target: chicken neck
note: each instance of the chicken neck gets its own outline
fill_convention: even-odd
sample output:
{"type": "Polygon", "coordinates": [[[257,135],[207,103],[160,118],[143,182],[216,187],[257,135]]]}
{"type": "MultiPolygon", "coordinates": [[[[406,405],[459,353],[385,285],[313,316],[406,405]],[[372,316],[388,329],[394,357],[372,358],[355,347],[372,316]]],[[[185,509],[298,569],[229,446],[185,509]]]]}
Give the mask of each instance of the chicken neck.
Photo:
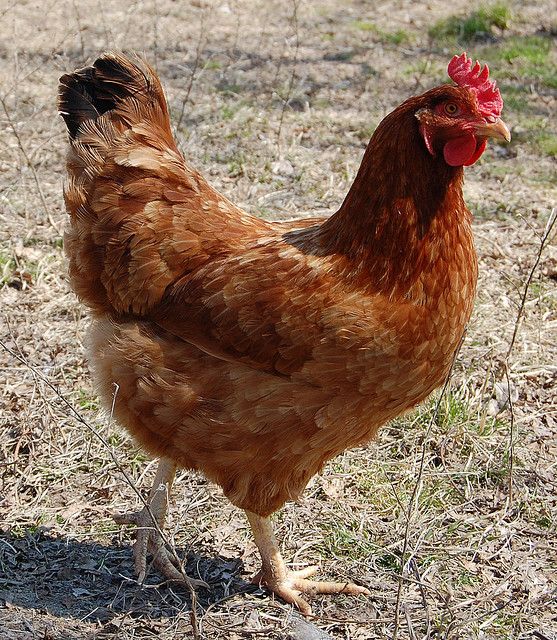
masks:
{"type": "Polygon", "coordinates": [[[457,245],[468,242],[470,217],[462,196],[463,169],[446,165],[442,157],[432,157],[424,146],[419,133],[415,112],[419,105],[412,98],[384,119],[370,141],[356,177],[340,209],[325,222],[314,237],[322,255],[341,254],[347,259],[346,271],[359,274],[362,283],[366,282],[376,292],[405,296],[418,279],[428,278],[428,273],[435,275],[435,260],[445,261],[453,256],[457,245]],[[439,238],[445,241],[439,249],[439,238]]]}

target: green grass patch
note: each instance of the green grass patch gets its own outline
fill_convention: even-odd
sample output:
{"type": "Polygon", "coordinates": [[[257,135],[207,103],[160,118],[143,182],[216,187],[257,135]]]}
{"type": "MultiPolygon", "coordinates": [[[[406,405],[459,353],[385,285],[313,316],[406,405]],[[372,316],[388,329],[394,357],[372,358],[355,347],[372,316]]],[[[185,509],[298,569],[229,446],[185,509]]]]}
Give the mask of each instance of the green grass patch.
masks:
{"type": "Polygon", "coordinates": [[[424,58],[416,60],[402,67],[400,73],[405,78],[412,78],[419,77],[430,78],[437,83],[446,82],[447,74],[446,70],[447,66],[446,62],[442,62],[433,60],[428,60],[424,58]]]}
{"type": "Polygon", "coordinates": [[[122,445],[124,441],[124,440],[123,436],[121,432],[116,432],[109,435],[108,435],[106,439],[109,444],[114,447],[118,447],[122,445]]]}
{"type": "Polygon", "coordinates": [[[97,520],[93,520],[90,524],[90,534],[97,535],[102,538],[106,536],[113,537],[116,531],[120,534],[127,531],[131,533],[135,529],[131,526],[126,526],[126,527],[116,524],[112,518],[100,518],[97,520]]]}
{"type": "Polygon", "coordinates": [[[377,26],[373,22],[362,20],[357,20],[352,23],[354,28],[358,29],[362,31],[371,32],[376,32],[377,26]]]}
{"type": "Polygon", "coordinates": [[[541,528],[551,529],[553,526],[553,521],[550,515],[548,515],[544,514],[535,519],[535,524],[541,528]]]}
{"type": "Polygon", "coordinates": [[[77,403],[80,408],[86,411],[99,411],[100,406],[98,402],[98,397],[91,395],[87,390],[81,389],[78,392],[77,403]]]}
{"type": "Polygon", "coordinates": [[[41,529],[46,521],[49,519],[43,514],[36,517],[34,523],[26,523],[16,524],[10,527],[9,528],[9,537],[17,539],[27,539],[31,536],[40,535],[41,529]]]}
{"type": "Polygon", "coordinates": [[[209,60],[204,64],[203,68],[207,70],[218,70],[222,68],[222,64],[217,60],[209,60]]]}
{"type": "Polygon", "coordinates": [[[5,284],[11,280],[14,269],[16,268],[16,264],[14,258],[9,254],[5,252],[0,252],[0,286],[5,284]]]}
{"type": "Polygon", "coordinates": [[[143,470],[144,464],[150,460],[150,458],[148,454],[142,450],[138,449],[129,454],[134,457],[129,458],[129,469],[130,473],[133,478],[139,477],[143,470]]]}
{"type": "Polygon", "coordinates": [[[219,108],[218,122],[229,121],[234,121],[235,126],[230,128],[224,133],[223,138],[227,140],[237,140],[249,137],[253,134],[254,128],[254,116],[250,108],[249,102],[244,99],[230,99],[219,108]]]}
{"type": "MultiPolygon", "coordinates": [[[[425,404],[421,405],[412,418],[412,426],[426,429],[434,419],[433,429],[437,432],[446,433],[457,426],[481,435],[489,435],[495,431],[499,425],[493,418],[489,417],[484,420],[482,425],[480,406],[473,406],[465,391],[456,388],[447,390],[441,399],[435,416],[438,400],[436,396],[431,397],[425,404]]],[[[401,423],[407,422],[407,418],[400,418],[401,423]]]]}
{"type": "Polygon", "coordinates": [[[241,106],[240,102],[235,103],[223,105],[220,110],[221,119],[226,120],[231,120],[239,110],[241,106]]]}
{"type": "Polygon", "coordinates": [[[555,133],[545,132],[541,132],[536,135],[535,140],[537,145],[542,152],[546,155],[554,157],[557,157],[557,136],[555,133]]]}
{"type": "MultiPolygon", "coordinates": [[[[508,221],[513,219],[513,210],[507,201],[500,201],[497,203],[489,203],[479,200],[471,206],[472,213],[476,219],[487,220],[493,220],[508,221]]],[[[492,164],[486,163],[486,175],[502,178],[506,175],[517,175],[512,167],[508,168],[501,164],[492,164]]]]}
{"type": "Polygon", "coordinates": [[[520,128],[513,135],[513,144],[528,144],[534,147],[538,153],[552,157],[557,157],[557,135],[554,129],[549,129],[549,122],[546,117],[532,115],[534,116],[521,117],[518,122],[520,128]]]}
{"type": "Polygon", "coordinates": [[[370,140],[375,131],[376,127],[373,123],[372,125],[368,125],[358,129],[356,132],[357,137],[361,140],[367,142],[370,140]]]}
{"type": "Polygon", "coordinates": [[[535,67],[543,66],[547,61],[550,50],[550,42],[548,38],[534,35],[529,35],[525,36],[513,36],[505,41],[499,48],[499,54],[502,59],[512,64],[521,61],[525,62],[535,67]]]}
{"type": "Polygon", "coordinates": [[[513,112],[522,113],[530,111],[530,99],[529,101],[530,92],[529,88],[519,86],[515,86],[504,84],[499,86],[504,99],[505,109],[513,112]]]}
{"type": "Polygon", "coordinates": [[[465,16],[454,15],[436,22],[429,30],[429,35],[433,40],[442,42],[453,41],[464,43],[484,40],[491,37],[494,27],[502,31],[508,28],[511,18],[511,12],[505,4],[499,4],[483,7],[465,16]]]}
{"type": "MultiPolygon", "coordinates": [[[[322,551],[329,557],[339,557],[358,561],[359,560],[367,559],[377,553],[380,548],[377,543],[372,540],[370,531],[358,531],[358,525],[347,521],[334,520],[325,522],[322,529],[323,536],[322,551]]],[[[397,567],[396,559],[394,559],[394,566],[397,567]]]]}
{"type": "Polygon", "coordinates": [[[548,507],[544,500],[544,496],[539,496],[534,493],[516,501],[514,506],[516,514],[523,518],[526,521],[534,524],[542,529],[552,529],[556,523],[556,517],[548,507]]]}
{"type": "Polygon", "coordinates": [[[498,44],[486,47],[482,53],[483,57],[495,67],[497,67],[497,79],[508,78],[526,85],[533,81],[541,83],[549,88],[557,89],[557,66],[551,56],[552,41],[549,37],[538,35],[528,35],[524,36],[513,36],[498,44]]]}
{"type": "Polygon", "coordinates": [[[372,33],[382,42],[390,44],[399,45],[410,41],[410,35],[405,30],[401,29],[393,31],[389,31],[382,29],[372,22],[371,21],[357,20],[352,23],[354,28],[362,31],[372,33]]]}
{"type": "Polygon", "coordinates": [[[376,564],[387,571],[392,572],[398,572],[400,569],[400,562],[399,557],[392,553],[384,552],[376,557],[376,564]]]}
{"type": "Polygon", "coordinates": [[[242,88],[239,84],[231,83],[224,82],[218,85],[217,90],[221,93],[229,95],[236,95],[241,94],[242,88]]]}
{"type": "Polygon", "coordinates": [[[463,569],[460,573],[455,576],[455,584],[459,586],[475,586],[481,584],[481,579],[476,573],[469,570],[463,569]]]}

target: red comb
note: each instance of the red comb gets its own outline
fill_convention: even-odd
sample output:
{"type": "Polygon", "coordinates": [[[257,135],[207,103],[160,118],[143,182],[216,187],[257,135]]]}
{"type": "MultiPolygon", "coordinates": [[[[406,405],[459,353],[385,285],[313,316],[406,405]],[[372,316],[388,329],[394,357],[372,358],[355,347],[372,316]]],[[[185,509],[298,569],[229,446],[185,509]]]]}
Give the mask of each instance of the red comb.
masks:
{"type": "Polygon", "coordinates": [[[472,67],[472,60],[468,58],[465,52],[459,56],[455,55],[448,65],[448,76],[460,86],[467,87],[475,93],[477,98],[480,112],[486,117],[499,117],[502,111],[503,105],[503,101],[495,81],[489,81],[489,70],[487,64],[482,69],[478,60],[472,67]]]}

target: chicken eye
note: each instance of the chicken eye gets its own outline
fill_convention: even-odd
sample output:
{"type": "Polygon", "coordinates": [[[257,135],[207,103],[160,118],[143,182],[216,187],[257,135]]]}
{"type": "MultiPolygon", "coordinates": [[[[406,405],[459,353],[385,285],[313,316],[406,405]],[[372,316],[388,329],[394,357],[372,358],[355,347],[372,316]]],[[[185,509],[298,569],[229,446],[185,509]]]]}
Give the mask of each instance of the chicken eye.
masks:
{"type": "Polygon", "coordinates": [[[458,106],[453,102],[446,102],[444,106],[444,110],[447,115],[455,115],[459,110],[458,106]]]}

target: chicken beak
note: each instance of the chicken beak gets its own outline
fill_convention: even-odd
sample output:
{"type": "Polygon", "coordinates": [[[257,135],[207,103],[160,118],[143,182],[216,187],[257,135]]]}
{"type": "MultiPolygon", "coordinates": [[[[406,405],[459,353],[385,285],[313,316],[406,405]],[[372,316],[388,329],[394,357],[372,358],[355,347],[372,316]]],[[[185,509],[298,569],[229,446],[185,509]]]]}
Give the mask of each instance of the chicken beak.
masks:
{"type": "Polygon", "coordinates": [[[511,134],[506,124],[500,118],[491,123],[483,123],[475,125],[475,132],[478,136],[486,138],[492,138],[502,140],[509,142],[511,141],[511,134]]]}

